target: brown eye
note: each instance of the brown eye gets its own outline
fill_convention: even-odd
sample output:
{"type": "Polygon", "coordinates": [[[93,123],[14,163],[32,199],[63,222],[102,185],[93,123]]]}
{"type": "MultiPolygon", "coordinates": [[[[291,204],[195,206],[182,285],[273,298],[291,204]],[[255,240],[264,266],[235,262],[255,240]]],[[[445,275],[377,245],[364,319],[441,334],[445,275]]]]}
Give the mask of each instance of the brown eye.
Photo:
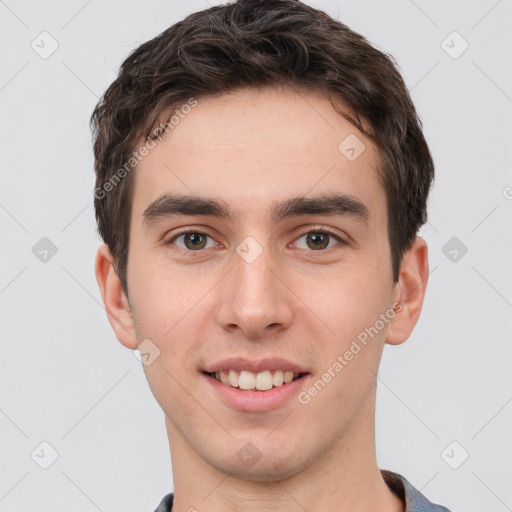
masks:
{"type": "Polygon", "coordinates": [[[324,233],[310,233],[306,235],[307,244],[310,248],[315,249],[324,249],[328,246],[329,242],[329,235],[324,233]]]}
{"type": "Polygon", "coordinates": [[[211,237],[205,233],[200,232],[196,231],[191,231],[189,232],[183,232],[173,237],[168,243],[171,244],[177,243],[176,244],[181,250],[196,251],[201,250],[207,248],[212,247],[215,243],[211,237]],[[210,239],[212,243],[208,246],[208,239],[210,239]],[[184,240],[180,243],[176,242],[181,239],[184,240]]]}
{"type": "Polygon", "coordinates": [[[187,248],[192,250],[199,249],[203,249],[206,244],[206,235],[199,233],[188,233],[184,235],[184,244],[187,248]]]}
{"type": "Polygon", "coordinates": [[[305,237],[305,246],[298,245],[299,248],[307,249],[315,251],[321,251],[330,248],[334,245],[345,244],[344,240],[338,236],[330,232],[322,230],[317,231],[310,231],[304,234],[297,239],[299,240],[305,237]],[[336,243],[331,243],[334,241],[336,243]]]}

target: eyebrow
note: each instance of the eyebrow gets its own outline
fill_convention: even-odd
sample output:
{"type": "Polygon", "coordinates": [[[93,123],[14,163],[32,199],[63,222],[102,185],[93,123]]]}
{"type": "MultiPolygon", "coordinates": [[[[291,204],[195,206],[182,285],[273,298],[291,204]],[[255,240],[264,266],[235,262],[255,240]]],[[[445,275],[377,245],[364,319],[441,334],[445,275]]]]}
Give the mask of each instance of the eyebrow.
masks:
{"type": "MultiPolygon", "coordinates": [[[[368,207],[358,199],[348,194],[324,194],[310,198],[297,197],[273,203],[270,210],[270,217],[273,222],[278,223],[284,219],[296,216],[313,215],[348,216],[369,226],[370,220],[370,213],[368,207]]],[[[210,216],[227,221],[233,221],[239,216],[239,212],[231,207],[225,200],[193,195],[171,194],[164,194],[148,205],[143,214],[143,225],[148,227],[160,220],[180,215],[197,216],[210,216]]]]}

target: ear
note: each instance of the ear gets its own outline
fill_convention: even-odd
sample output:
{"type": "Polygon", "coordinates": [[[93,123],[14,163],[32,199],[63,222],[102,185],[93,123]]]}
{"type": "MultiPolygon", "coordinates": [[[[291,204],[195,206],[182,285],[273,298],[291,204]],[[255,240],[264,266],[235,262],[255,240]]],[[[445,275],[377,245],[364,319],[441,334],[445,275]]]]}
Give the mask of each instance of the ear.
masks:
{"type": "Polygon", "coordinates": [[[115,270],[113,257],[107,245],[103,244],[97,251],[95,270],[96,277],[101,293],[108,319],[119,341],[126,347],[132,349],[136,349],[138,345],[137,338],[131,308],[122,288],[121,282],[115,270]]]}
{"type": "Polygon", "coordinates": [[[417,237],[413,245],[403,256],[400,271],[399,278],[393,289],[393,303],[398,305],[395,311],[395,315],[388,325],[388,329],[386,335],[386,342],[393,345],[401,344],[407,340],[416,324],[420,314],[427,285],[429,272],[428,255],[428,249],[426,241],[422,237],[417,237]]]}

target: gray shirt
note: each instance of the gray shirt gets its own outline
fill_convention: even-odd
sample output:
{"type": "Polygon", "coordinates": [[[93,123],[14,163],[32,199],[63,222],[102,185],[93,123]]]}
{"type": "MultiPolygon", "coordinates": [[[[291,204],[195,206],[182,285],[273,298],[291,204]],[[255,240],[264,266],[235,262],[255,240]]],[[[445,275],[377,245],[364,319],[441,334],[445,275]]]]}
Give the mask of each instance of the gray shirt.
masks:
{"type": "MultiPolygon", "coordinates": [[[[399,497],[405,504],[405,512],[450,512],[450,510],[443,506],[431,503],[428,499],[409,483],[403,475],[386,470],[380,470],[383,478],[391,491],[399,497]]],[[[173,501],[173,493],[169,493],[161,501],[155,512],[171,512],[173,501]]]]}

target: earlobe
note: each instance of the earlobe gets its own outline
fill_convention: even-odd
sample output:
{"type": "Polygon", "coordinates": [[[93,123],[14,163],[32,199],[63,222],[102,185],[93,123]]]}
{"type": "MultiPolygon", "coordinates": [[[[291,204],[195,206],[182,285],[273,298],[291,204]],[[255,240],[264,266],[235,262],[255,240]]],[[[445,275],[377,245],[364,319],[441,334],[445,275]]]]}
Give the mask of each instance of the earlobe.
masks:
{"type": "Polygon", "coordinates": [[[138,345],[131,308],[122,288],[121,282],[115,270],[113,261],[113,257],[107,245],[103,244],[98,248],[95,265],[95,273],[102,297],[108,319],[119,341],[126,347],[132,349],[136,349],[138,345]]]}
{"type": "Polygon", "coordinates": [[[394,285],[393,298],[394,304],[399,303],[395,315],[389,324],[386,336],[386,342],[390,344],[397,345],[404,342],[408,339],[418,320],[420,314],[427,285],[429,272],[428,255],[428,249],[426,241],[422,237],[417,237],[412,247],[403,255],[398,282],[394,285]]]}

